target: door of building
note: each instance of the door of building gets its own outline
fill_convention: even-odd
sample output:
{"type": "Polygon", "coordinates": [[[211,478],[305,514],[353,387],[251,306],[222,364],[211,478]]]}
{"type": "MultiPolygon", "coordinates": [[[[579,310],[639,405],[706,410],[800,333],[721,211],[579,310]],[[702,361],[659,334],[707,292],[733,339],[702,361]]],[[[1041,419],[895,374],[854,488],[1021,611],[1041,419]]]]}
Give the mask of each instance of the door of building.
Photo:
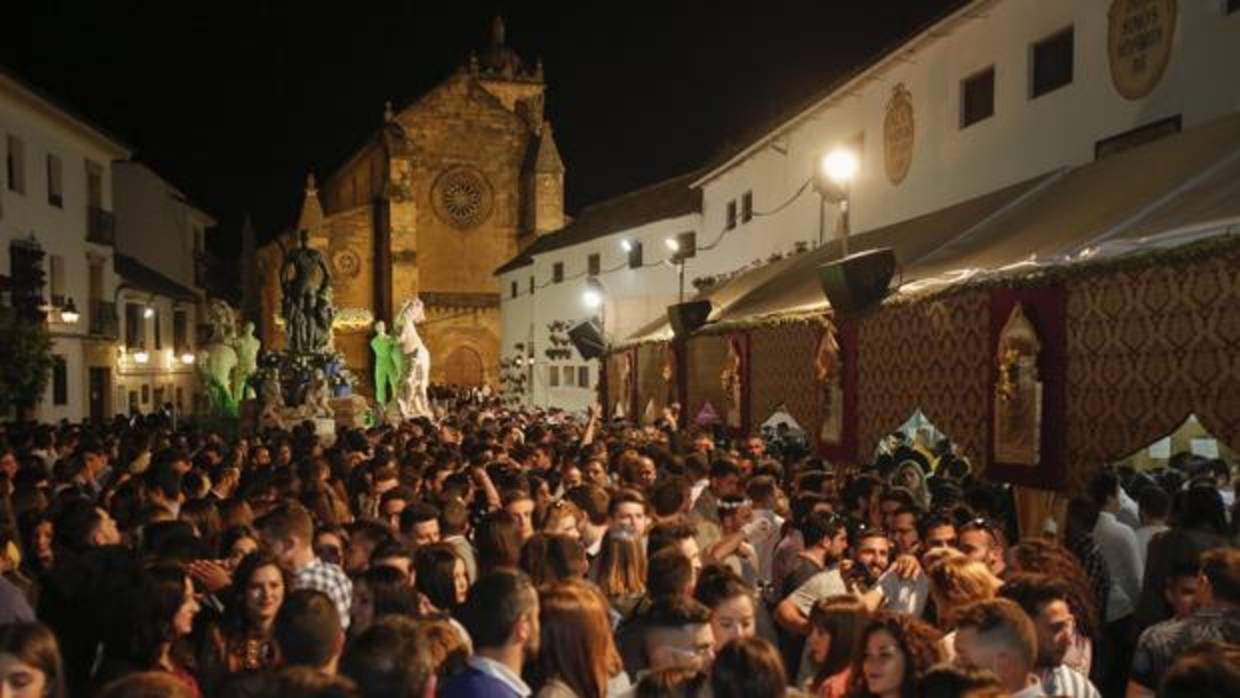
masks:
{"type": "Polygon", "coordinates": [[[89,372],[89,417],[94,422],[103,422],[106,418],[106,400],[110,390],[110,369],[106,367],[90,367],[89,372]]]}
{"type": "Polygon", "coordinates": [[[465,387],[481,386],[483,379],[483,369],[481,357],[477,351],[467,346],[459,346],[450,353],[445,362],[444,367],[445,382],[450,385],[465,387]]]}

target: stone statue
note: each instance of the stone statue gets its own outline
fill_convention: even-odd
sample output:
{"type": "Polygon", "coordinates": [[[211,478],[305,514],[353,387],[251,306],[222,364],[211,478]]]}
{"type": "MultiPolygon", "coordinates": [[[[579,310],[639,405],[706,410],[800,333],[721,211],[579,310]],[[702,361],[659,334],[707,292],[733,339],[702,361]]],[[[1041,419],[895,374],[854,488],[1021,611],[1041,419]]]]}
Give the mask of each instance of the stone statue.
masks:
{"type": "Polygon", "coordinates": [[[204,384],[215,413],[231,416],[237,416],[237,403],[232,390],[232,374],[238,362],[237,353],[233,346],[235,342],[235,322],[231,308],[222,300],[211,300],[208,309],[208,319],[212,327],[212,338],[205,348],[205,357],[200,363],[200,378],[204,384]]]}
{"type": "Polygon", "coordinates": [[[402,416],[406,419],[421,417],[434,417],[427,393],[430,373],[430,358],[428,349],[421,339],[416,330],[415,324],[425,319],[424,307],[419,298],[405,301],[396,317],[397,340],[404,369],[397,399],[402,416]]]}
{"type": "Polygon", "coordinates": [[[376,333],[370,344],[374,354],[375,363],[374,372],[375,398],[377,403],[381,406],[386,406],[389,399],[389,389],[392,397],[398,393],[401,376],[401,362],[396,340],[387,333],[385,323],[381,321],[377,321],[374,326],[376,333]]]}
{"type": "Polygon", "coordinates": [[[253,334],[256,326],[251,322],[247,322],[244,326],[242,333],[234,340],[233,347],[235,351],[237,362],[232,374],[232,393],[235,401],[239,403],[245,399],[254,396],[254,389],[248,385],[249,378],[257,371],[257,361],[261,343],[253,334]]]}
{"type": "Polygon", "coordinates": [[[316,369],[306,392],[304,402],[301,409],[303,415],[309,417],[331,419],[334,415],[334,411],[331,405],[331,389],[325,374],[321,369],[316,369]]]}
{"type": "Polygon", "coordinates": [[[282,313],[286,324],[287,350],[294,355],[315,353],[324,349],[330,339],[330,321],[325,334],[322,330],[322,316],[335,314],[331,311],[330,274],[322,255],[317,251],[309,247],[309,232],[303,229],[299,233],[300,246],[285,252],[280,274],[282,294],[282,313]],[[316,270],[319,275],[319,282],[315,283],[316,270]]]}
{"type": "Polygon", "coordinates": [[[264,375],[261,385],[261,409],[258,420],[260,425],[282,427],[284,426],[282,413],[285,407],[285,403],[279,377],[278,369],[273,368],[264,375]]]}

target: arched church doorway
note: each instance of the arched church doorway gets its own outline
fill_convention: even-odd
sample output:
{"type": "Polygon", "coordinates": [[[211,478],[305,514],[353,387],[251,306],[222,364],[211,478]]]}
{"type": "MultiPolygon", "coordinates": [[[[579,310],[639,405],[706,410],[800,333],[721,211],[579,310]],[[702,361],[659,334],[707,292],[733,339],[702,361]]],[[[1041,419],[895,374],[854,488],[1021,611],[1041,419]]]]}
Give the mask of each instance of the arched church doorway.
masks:
{"type": "Polygon", "coordinates": [[[459,386],[480,386],[483,382],[483,364],[480,354],[473,348],[466,346],[459,346],[451,351],[444,363],[444,373],[446,383],[459,386]]]}

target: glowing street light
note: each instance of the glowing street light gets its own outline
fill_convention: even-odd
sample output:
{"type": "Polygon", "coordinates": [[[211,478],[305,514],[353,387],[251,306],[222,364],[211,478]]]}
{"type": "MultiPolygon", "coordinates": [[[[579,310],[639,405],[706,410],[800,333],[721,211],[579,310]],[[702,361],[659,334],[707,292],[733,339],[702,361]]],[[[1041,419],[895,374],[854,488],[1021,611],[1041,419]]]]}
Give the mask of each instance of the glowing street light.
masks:
{"type": "Polygon", "coordinates": [[[143,308],[143,318],[149,319],[153,317],[155,313],[154,308],[148,305],[143,308]]]}
{"type": "Polygon", "coordinates": [[[190,365],[194,364],[196,360],[196,356],[191,352],[187,351],[182,354],[180,358],[181,362],[185,364],[190,365]]]}
{"type": "Polygon", "coordinates": [[[601,282],[596,277],[591,277],[586,280],[586,287],[583,293],[583,301],[587,308],[594,310],[598,309],[603,305],[606,295],[606,291],[601,282]]]}
{"type": "Polygon", "coordinates": [[[837,148],[823,157],[820,164],[822,172],[831,182],[840,187],[846,187],[854,178],[859,168],[859,164],[856,155],[848,148],[837,148]]]}
{"type": "Polygon", "coordinates": [[[620,246],[625,253],[631,252],[633,248],[633,244],[631,240],[627,239],[622,239],[620,242],[620,246]]]}
{"type": "Polygon", "coordinates": [[[70,324],[74,324],[79,320],[80,316],[71,297],[69,297],[65,305],[61,310],[60,315],[62,322],[70,324]]]}
{"type": "Polygon", "coordinates": [[[144,364],[148,363],[150,357],[148,352],[144,350],[140,350],[135,352],[133,356],[135,362],[139,364],[144,364]]]}
{"type": "Polygon", "coordinates": [[[849,223],[848,212],[851,185],[859,169],[859,159],[854,151],[846,147],[837,147],[824,155],[819,162],[814,174],[815,187],[820,197],[819,244],[825,243],[825,210],[827,202],[838,204],[841,217],[839,227],[842,254],[847,257],[848,251],[847,239],[849,223]]]}
{"type": "Polygon", "coordinates": [[[680,251],[680,245],[677,239],[673,238],[666,238],[665,243],[667,247],[671,252],[675,253],[680,251]]]}

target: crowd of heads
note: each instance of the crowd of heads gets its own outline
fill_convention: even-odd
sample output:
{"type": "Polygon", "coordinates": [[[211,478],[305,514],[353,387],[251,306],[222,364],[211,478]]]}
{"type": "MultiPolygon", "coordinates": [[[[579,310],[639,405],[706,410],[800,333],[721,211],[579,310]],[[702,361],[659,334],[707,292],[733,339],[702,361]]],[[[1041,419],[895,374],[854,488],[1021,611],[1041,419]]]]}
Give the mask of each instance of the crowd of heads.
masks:
{"type": "Polygon", "coordinates": [[[1004,696],[1051,682],[1063,695],[1089,697],[1094,686],[1171,696],[1240,695],[1240,567],[1230,469],[1222,460],[1179,458],[1159,472],[1104,468],[1064,507],[1063,528],[1038,522],[1021,529],[1013,488],[981,478],[945,440],[928,447],[894,436],[873,462],[857,466],[824,460],[786,429],[731,439],[720,429],[686,427],[675,405],[649,426],[552,410],[520,410],[438,389],[437,417],[369,428],[341,428],[327,444],[309,422],[286,429],[223,432],[155,417],[97,425],[9,424],[0,443],[0,621],[0,694],[19,696],[403,697],[536,694],[542,698],[842,696],[1004,696]],[[1141,543],[1141,586],[1125,619],[1130,647],[1115,639],[1115,595],[1120,579],[1104,529],[1130,502],[1141,543]]]}

